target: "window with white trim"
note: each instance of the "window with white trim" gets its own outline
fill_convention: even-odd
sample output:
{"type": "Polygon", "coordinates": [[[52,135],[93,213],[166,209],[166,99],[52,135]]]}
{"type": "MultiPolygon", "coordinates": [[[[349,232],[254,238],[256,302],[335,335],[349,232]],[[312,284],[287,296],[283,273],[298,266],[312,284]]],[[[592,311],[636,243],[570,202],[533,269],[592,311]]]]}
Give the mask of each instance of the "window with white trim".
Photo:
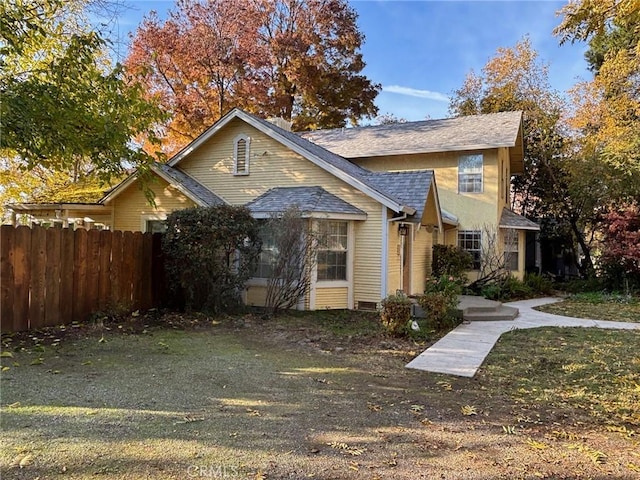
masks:
{"type": "Polygon", "coordinates": [[[473,259],[473,270],[479,270],[480,268],[482,237],[481,231],[462,230],[458,232],[458,245],[461,249],[470,253],[473,259]]]}
{"type": "Polygon", "coordinates": [[[165,233],[167,230],[167,225],[165,220],[146,220],[146,227],[145,231],[153,233],[165,233]]]}
{"type": "Polygon", "coordinates": [[[461,193],[481,193],[483,190],[483,154],[477,154],[473,155],[463,155],[458,158],[458,191],[461,193]]]}
{"type": "Polygon", "coordinates": [[[518,233],[514,231],[507,231],[504,235],[504,248],[505,264],[505,268],[510,271],[515,271],[519,270],[519,250],[518,233]]]}
{"type": "Polygon", "coordinates": [[[260,278],[272,278],[274,274],[274,267],[278,253],[274,232],[268,225],[266,221],[262,221],[262,223],[259,236],[262,242],[262,246],[253,277],[260,278]]]}
{"type": "Polygon", "coordinates": [[[234,162],[233,175],[249,175],[250,151],[250,137],[243,135],[238,135],[234,140],[234,162]]]}
{"type": "Polygon", "coordinates": [[[348,226],[348,221],[319,221],[318,226],[317,276],[318,281],[326,281],[347,280],[348,226]]]}

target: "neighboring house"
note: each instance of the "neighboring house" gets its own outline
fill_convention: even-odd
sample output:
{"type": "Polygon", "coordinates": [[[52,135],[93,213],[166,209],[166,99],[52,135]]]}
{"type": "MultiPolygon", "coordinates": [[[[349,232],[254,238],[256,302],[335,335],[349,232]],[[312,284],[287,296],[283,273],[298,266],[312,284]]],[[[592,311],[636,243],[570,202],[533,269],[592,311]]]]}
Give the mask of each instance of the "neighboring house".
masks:
{"type": "MultiPolygon", "coordinates": [[[[155,196],[155,205],[150,205],[134,174],[108,193],[98,204],[111,213],[107,226],[115,230],[158,231],[171,211],[197,205],[208,206],[221,204],[246,205],[257,218],[266,218],[295,204],[316,227],[330,237],[329,246],[319,253],[309,296],[302,304],[312,309],[337,308],[372,308],[387,295],[401,289],[409,294],[422,292],[430,272],[433,243],[458,244],[475,254],[482,241],[482,225],[488,225],[500,231],[517,230],[516,240],[505,247],[511,252],[514,274],[522,276],[524,269],[524,231],[538,229],[536,225],[508,210],[510,175],[521,173],[523,153],[520,112],[371,127],[311,132],[299,135],[235,108],[165,164],[154,164],[155,181],[149,185],[155,196]]],[[[247,284],[245,299],[248,304],[259,305],[264,303],[267,281],[259,274],[247,284]]]]}

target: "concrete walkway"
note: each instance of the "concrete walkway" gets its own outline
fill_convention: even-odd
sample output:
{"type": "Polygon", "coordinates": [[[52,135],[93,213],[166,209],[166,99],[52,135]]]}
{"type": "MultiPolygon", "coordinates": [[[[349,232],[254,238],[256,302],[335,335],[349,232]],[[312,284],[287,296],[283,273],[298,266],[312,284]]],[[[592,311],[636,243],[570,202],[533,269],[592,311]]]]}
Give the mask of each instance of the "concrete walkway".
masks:
{"type": "Polygon", "coordinates": [[[640,323],[606,321],[598,320],[580,319],[550,314],[537,311],[533,307],[556,302],[561,300],[554,298],[541,298],[508,303],[504,305],[518,307],[520,314],[516,319],[511,321],[475,321],[460,325],[409,363],[405,367],[431,372],[448,374],[466,377],[473,377],[501,335],[509,330],[543,327],[594,327],[610,329],[640,329],[640,323]]]}

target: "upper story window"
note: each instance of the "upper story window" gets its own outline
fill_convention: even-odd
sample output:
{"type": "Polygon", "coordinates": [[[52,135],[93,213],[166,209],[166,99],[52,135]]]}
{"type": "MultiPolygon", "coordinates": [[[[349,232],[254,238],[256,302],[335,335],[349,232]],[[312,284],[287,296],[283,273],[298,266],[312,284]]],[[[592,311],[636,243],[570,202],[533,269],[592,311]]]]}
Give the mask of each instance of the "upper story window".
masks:
{"type": "Polygon", "coordinates": [[[481,193],[483,190],[483,154],[476,154],[474,155],[464,155],[459,157],[458,164],[458,191],[461,193],[481,193]]]}
{"type": "Polygon", "coordinates": [[[317,258],[317,277],[318,281],[347,280],[347,260],[348,238],[348,222],[344,221],[319,221],[319,236],[317,258]]]}
{"type": "Polygon", "coordinates": [[[234,164],[233,175],[249,175],[250,151],[250,137],[243,135],[238,135],[234,140],[234,164]]]}

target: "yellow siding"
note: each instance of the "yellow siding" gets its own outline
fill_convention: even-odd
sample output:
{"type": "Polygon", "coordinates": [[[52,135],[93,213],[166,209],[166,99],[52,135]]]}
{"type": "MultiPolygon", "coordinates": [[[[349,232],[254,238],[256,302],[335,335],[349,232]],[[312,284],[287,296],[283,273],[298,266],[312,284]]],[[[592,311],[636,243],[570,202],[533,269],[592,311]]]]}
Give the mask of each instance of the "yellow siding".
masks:
{"type": "Polygon", "coordinates": [[[499,193],[499,183],[498,152],[497,148],[478,152],[448,152],[429,154],[386,156],[354,159],[354,162],[368,169],[376,171],[399,171],[425,169],[434,169],[441,207],[458,217],[461,229],[480,229],[485,224],[495,226],[498,222],[499,218],[496,206],[499,193]],[[458,156],[469,153],[483,153],[484,157],[483,180],[483,193],[458,193],[458,156]]]}
{"type": "Polygon", "coordinates": [[[133,182],[110,203],[113,209],[113,229],[125,231],[140,231],[142,227],[142,215],[165,215],[175,210],[195,206],[194,202],[159,177],[153,177],[158,180],[152,182],[149,186],[154,192],[156,207],[150,205],[139,185],[138,181],[133,182]]]}
{"type": "Polygon", "coordinates": [[[416,233],[413,240],[412,271],[411,294],[420,294],[424,292],[426,279],[430,276],[433,252],[432,248],[433,236],[433,232],[428,232],[426,228],[422,227],[416,233]]]}
{"type": "Polygon", "coordinates": [[[503,207],[510,208],[510,183],[511,179],[509,153],[507,148],[502,148],[498,150],[498,166],[500,173],[500,188],[498,200],[498,216],[500,217],[503,207]]]}
{"type": "Polygon", "coordinates": [[[348,289],[345,287],[333,287],[331,288],[317,288],[316,293],[315,310],[329,309],[348,309],[348,289]]]}
{"type": "Polygon", "coordinates": [[[380,283],[381,273],[380,262],[382,243],[381,238],[382,210],[380,204],[268,136],[236,118],[192,154],[179,163],[179,167],[231,204],[243,205],[273,187],[319,186],[366,212],[368,220],[355,222],[354,280],[354,301],[380,302],[380,283]],[[250,174],[246,176],[233,176],[233,139],[241,133],[250,136],[250,174]]]}

